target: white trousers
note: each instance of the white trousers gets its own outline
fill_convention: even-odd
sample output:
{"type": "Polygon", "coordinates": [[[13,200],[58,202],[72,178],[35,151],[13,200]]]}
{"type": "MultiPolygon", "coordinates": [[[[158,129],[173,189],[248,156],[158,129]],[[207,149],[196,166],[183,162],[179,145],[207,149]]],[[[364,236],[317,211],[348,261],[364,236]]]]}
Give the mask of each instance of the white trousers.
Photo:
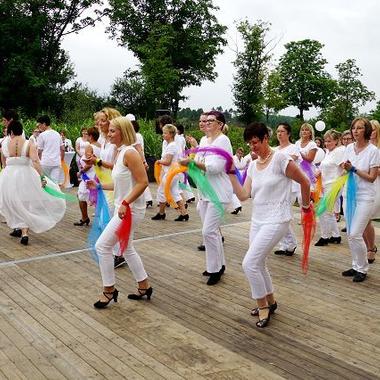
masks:
{"type": "Polygon", "coordinates": [[[232,201],[231,203],[234,210],[235,210],[240,207],[241,207],[241,203],[235,193],[233,193],[232,197],[232,201]]]}
{"type": "MultiPolygon", "coordinates": [[[[182,198],[179,191],[179,178],[177,174],[173,179],[171,183],[170,190],[172,196],[175,202],[182,200],[182,198]]],[[[159,186],[157,190],[157,201],[160,203],[166,203],[167,201],[166,196],[165,198],[164,190],[166,182],[166,173],[162,178],[159,186]]]]}
{"type": "Polygon", "coordinates": [[[59,166],[47,166],[43,165],[42,168],[43,174],[45,174],[47,176],[57,184],[60,182],[61,167],[59,166]]]}
{"type": "MultiPolygon", "coordinates": [[[[116,232],[121,222],[121,220],[116,213],[110,221],[96,243],[95,248],[99,258],[99,264],[103,285],[104,286],[113,286],[115,282],[114,260],[113,251],[114,247],[118,242],[116,232]]],[[[137,213],[132,213],[132,225],[128,245],[126,249],[123,253],[123,255],[136,281],[139,282],[147,278],[147,274],[145,270],[141,259],[139,255],[136,251],[133,245],[133,241],[134,231],[143,219],[145,214],[144,212],[139,212],[137,213]]]]}
{"type": "MultiPolygon", "coordinates": [[[[289,224],[288,230],[283,238],[280,240],[279,245],[279,249],[285,251],[293,251],[297,246],[297,240],[292,225],[291,221],[289,224]]],[[[291,197],[292,195],[291,201],[292,205],[294,204],[297,198],[297,192],[292,192],[291,197]]]]}
{"type": "Polygon", "coordinates": [[[144,196],[145,202],[149,202],[153,200],[151,192],[149,186],[147,186],[144,192],[144,196]]]}
{"type": "MultiPolygon", "coordinates": [[[[180,193],[182,193],[185,201],[188,201],[190,199],[195,198],[194,193],[192,191],[186,190],[181,190],[180,188],[180,193]]],[[[185,184],[185,177],[184,173],[180,173],[179,176],[179,182],[185,184]]]]}
{"type": "MultiPolygon", "coordinates": [[[[352,257],[352,268],[357,271],[363,273],[367,273],[369,266],[367,256],[367,249],[363,237],[363,233],[367,225],[371,218],[373,211],[374,205],[374,201],[362,200],[357,200],[356,210],[353,217],[352,224],[350,230],[347,227],[347,232],[348,242],[352,257]]],[[[346,216],[346,199],[344,199],[344,212],[346,216]]]]}
{"type": "Polygon", "coordinates": [[[256,222],[252,222],[250,230],[249,239],[250,243],[249,248],[243,260],[242,265],[245,274],[249,282],[251,289],[253,299],[261,299],[268,295],[273,293],[273,286],[270,274],[266,265],[266,260],[268,255],[278,243],[288,230],[290,222],[288,222],[277,224],[259,224],[256,222]]]}
{"type": "MultiPolygon", "coordinates": [[[[203,223],[202,232],[203,240],[206,250],[206,270],[210,273],[215,273],[220,271],[222,265],[225,265],[225,260],[224,251],[220,229],[220,225],[223,217],[220,214],[212,202],[202,200],[198,202],[199,212],[203,223]]],[[[222,203],[225,210],[228,204],[222,203]]]]}
{"type": "MultiPolygon", "coordinates": [[[[334,213],[340,213],[340,197],[338,196],[334,206],[333,212],[326,212],[322,214],[319,218],[319,222],[321,233],[321,237],[325,239],[332,237],[340,237],[340,232],[339,227],[334,213]]],[[[325,186],[323,190],[323,194],[327,194],[331,190],[332,184],[325,186]]]]}

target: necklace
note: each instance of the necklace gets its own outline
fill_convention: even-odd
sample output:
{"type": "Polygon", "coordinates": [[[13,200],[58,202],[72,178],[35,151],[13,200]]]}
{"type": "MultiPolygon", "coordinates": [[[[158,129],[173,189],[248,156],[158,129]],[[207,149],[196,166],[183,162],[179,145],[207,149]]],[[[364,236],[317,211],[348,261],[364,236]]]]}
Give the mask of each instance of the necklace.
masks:
{"type": "Polygon", "coordinates": [[[271,148],[270,151],[268,155],[263,159],[260,159],[259,157],[258,161],[261,165],[262,164],[266,163],[273,153],[273,151],[271,148]]]}

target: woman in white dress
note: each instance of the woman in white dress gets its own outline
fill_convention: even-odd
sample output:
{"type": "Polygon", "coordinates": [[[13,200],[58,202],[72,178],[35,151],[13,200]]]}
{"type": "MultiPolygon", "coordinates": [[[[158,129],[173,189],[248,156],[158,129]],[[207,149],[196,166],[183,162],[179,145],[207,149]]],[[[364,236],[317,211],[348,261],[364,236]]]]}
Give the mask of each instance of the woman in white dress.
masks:
{"type": "MultiPolygon", "coordinates": [[[[146,171],[139,154],[133,146],[136,140],[135,132],[131,123],[126,117],[118,117],[111,120],[108,134],[110,143],[117,147],[117,152],[112,171],[113,184],[97,185],[106,190],[114,190],[114,215],[100,236],[95,246],[99,259],[99,264],[103,285],[103,292],[98,301],[94,303],[94,308],[106,308],[111,301],[117,302],[119,292],[115,286],[116,281],[114,267],[113,249],[118,243],[116,232],[126,214],[127,206],[131,208],[132,220],[132,225],[127,247],[122,253],[138,285],[138,293],[129,294],[128,299],[140,300],[146,297],[150,299],[153,290],[148,281],[148,277],[140,257],[133,245],[134,232],[144,217],[146,208],[143,194],[148,182],[146,171]]],[[[96,187],[96,183],[88,180],[88,185],[91,189],[96,187]]]]}
{"type": "Polygon", "coordinates": [[[243,260],[242,266],[251,287],[252,298],[256,300],[257,307],[251,311],[251,315],[258,316],[259,320],[256,324],[257,327],[262,328],[268,325],[271,315],[277,308],[271,277],[266,265],[266,259],[275,246],[288,231],[290,222],[292,218],[292,203],[291,196],[293,180],[300,184],[301,190],[303,212],[311,212],[310,205],[310,186],[309,181],[288,154],[284,154],[281,150],[273,151],[269,145],[269,129],[262,123],[255,122],[247,126],[244,131],[244,139],[259,157],[249,165],[246,182],[242,188],[233,173],[229,176],[235,192],[241,201],[252,198],[252,210],[251,226],[249,236],[249,248],[243,260]]]}
{"type": "MultiPolygon", "coordinates": [[[[325,133],[324,138],[325,146],[327,150],[325,157],[320,164],[319,169],[322,181],[322,187],[324,195],[330,192],[333,184],[337,178],[343,174],[343,170],[340,165],[342,164],[345,150],[345,147],[339,146],[340,138],[340,133],[334,130],[329,130],[325,133]]],[[[338,196],[333,212],[325,211],[319,218],[320,223],[319,224],[321,233],[321,237],[315,244],[315,246],[324,246],[330,243],[337,244],[341,244],[341,238],[336,216],[339,215],[340,209],[340,198],[338,196]]]]}
{"type": "MultiPolygon", "coordinates": [[[[3,147],[6,151],[6,166],[0,176],[0,213],[4,216],[9,227],[15,230],[18,229],[22,230],[20,244],[27,245],[29,240],[28,235],[29,229],[36,233],[41,233],[50,229],[63,218],[66,207],[64,200],[54,197],[43,190],[47,180],[42,174],[42,170],[39,161],[36,147],[33,142],[25,140],[23,136],[23,127],[19,121],[12,121],[8,126],[7,131],[9,138],[3,147]]],[[[60,188],[49,180],[48,185],[58,192],[60,188]]]]}
{"type": "MultiPolygon", "coordinates": [[[[279,124],[276,132],[279,143],[278,150],[287,155],[290,156],[297,165],[301,162],[301,156],[298,147],[290,142],[291,136],[291,127],[288,123],[284,122],[279,124]]],[[[292,256],[297,248],[297,242],[295,234],[292,227],[291,223],[289,223],[289,228],[287,232],[284,236],[280,241],[278,245],[279,249],[274,252],[277,255],[292,256]]],[[[298,183],[292,180],[291,202],[293,206],[297,197],[300,192],[300,187],[298,183]]]]}
{"type": "MultiPolygon", "coordinates": [[[[364,231],[373,214],[375,202],[376,190],[376,185],[375,183],[380,165],[380,157],[378,148],[369,142],[372,132],[372,127],[369,121],[365,118],[360,117],[354,119],[351,125],[351,131],[355,142],[347,147],[344,154],[342,167],[347,171],[354,173],[356,185],[356,206],[354,214],[352,218],[351,226],[347,226],[347,234],[349,246],[352,257],[352,267],[341,274],[344,276],[353,277],[353,282],[360,282],[365,281],[369,267],[367,256],[367,248],[363,236],[364,231]]],[[[347,200],[343,191],[344,201],[345,215],[347,215],[347,200]]]]}

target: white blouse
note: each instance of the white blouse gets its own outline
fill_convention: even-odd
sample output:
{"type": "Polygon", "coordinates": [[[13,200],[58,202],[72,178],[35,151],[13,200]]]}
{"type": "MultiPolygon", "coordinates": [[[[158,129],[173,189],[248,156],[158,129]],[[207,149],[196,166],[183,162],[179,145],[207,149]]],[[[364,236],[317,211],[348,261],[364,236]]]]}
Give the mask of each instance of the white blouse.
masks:
{"type": "Polygon", "coordinates": [[[285,175],[288,164],[292,159],[291,157],[277,150],[274,153],[272,158],[267,167],[260,169],[257,168],[257,160],[253,161],[248,168],[247,176],[252,182],[251,186],[252,208],[252,221],[261,224],[274,224],[287,222],[292,219],[291,199],[292,185],[292,180],[285,175]]]}
{"type": "Polygon", "coordinates": [[[345,146],[339,146],[331,151],[327,151],[325,157],[321,162],[320,167],[319,166],[321,172],[322,178],[322,183],[323,187],[332,183],[340,176],[342,175],[344,170],[339,166],[343,162],[343,158],[345,151],[345,146]]]}

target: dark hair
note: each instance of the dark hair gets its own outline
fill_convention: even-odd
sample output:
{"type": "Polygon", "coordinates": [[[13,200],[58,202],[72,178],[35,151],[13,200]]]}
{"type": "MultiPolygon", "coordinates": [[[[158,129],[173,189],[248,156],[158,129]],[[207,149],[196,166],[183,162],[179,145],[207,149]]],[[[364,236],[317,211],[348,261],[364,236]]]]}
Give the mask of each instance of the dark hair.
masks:
{"type": "Polygon", "coordinates": [[[214,110],[207,112],[207,115],[211,115],[215,116],[216,120],[220,121],[224,125],[226,123],[224,114],[218,111],[214,110]]]}
{"type": "Polygon", "coordinates": [[[139,122],[138,124],[137,120],[132,120],[131,123],[134,129],[135,133],[139,132],[140,127],[139,126],[139,122]]]}
{"type": "Polygon", "coordinates": [[[3,111],[2,116],[4,118],[8,121],[11,120],[18,121],[19,119],[19,117],[17,113],[14,109],[8,109],[3,111]]]}
{"type": "Polygon", "coordinates": [[[284,128],[288,133],[288,135],[291,135],[291,127],[289,123],[285,122],[280,122],[279,124],[278,122],[276,129],[280,126],[283,126],[284,128]]]}
{"type": "Polygon", "coordinates": [[[257,138],[262,142],[266,136],[267,137],[269,138],[269,133],[270,133],[268,128],[264,123],[260,122],[252,122],[244,129],[243,138],[244,136],[244,141],[249,142],[252,138],[256,137],[257,138]]]}
{"type": "Polygon", "coordinates": [[[319,137],[315,137],[314,141],[317,142],[315,141],[320,141],[321,146],[319,147],[323,149],[324,147],[324,142],[323,138],[319,137]]]}
{"type": "Polygon", "coordinates": [[[7,134],[9,135],[12,133],[14,134],[12,135],[18,136],[22,135],[23,131],[23,127],[20,121],[16,120],[12,120],[8,126],[7,130],[7,134]]]}
{"type": "Polygon", "coordinates": [[[162,134],[162,127],[167,124],[172,124],[173,122],[173,120],[171,116],[166,114],[161,116],[156,120],[156,122],[155,129],[157,134],[162,134]]]}
{"type": "Polygon", "coordinates": [[[365,129],[364,138],[369,141],[372,133],[372,126],[370,122],[367,118],[361,117],[357,117],[352,121],[350,129],[352,137],[353,137],[352,133],[352,129],[356,122],[361,121],[363,122],[365,129]]]}
{"type": "Polygon", "coordinates": [[[50,126],[51,120],[50,122],[50,117],[46,115],[43,115],[37,118],[37,123],[44,124],[47,126],[50,126]]]}
{"type": "Polygon", "coordinates": [[[95,127],[91,127],[87,129],[87,132],[90,137],[91,135],[96,142],[99,138],[99,130],[95,127]]]}
{"type": "Polygon", "coordinates": [[[180,133],[178,134],[183,134],[184,132],[184,126],[181,124],[177,124],[179,125],[176,125],[177,131],[180,133]]]}

